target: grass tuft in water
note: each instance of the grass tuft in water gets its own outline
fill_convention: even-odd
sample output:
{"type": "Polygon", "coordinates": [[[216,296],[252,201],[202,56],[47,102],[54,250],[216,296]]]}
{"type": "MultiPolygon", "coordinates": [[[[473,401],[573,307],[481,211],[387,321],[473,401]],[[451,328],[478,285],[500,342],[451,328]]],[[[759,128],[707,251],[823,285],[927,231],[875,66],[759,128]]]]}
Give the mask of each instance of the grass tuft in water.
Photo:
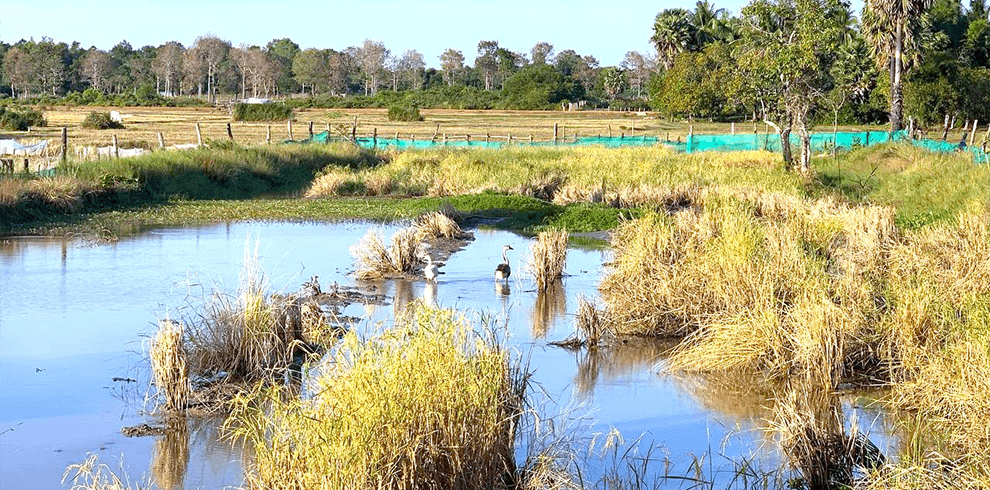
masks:
{"type": "Polygon", "coordinates": [[[182,411],[189,405],[190,391],[189,372],[186,357],[184,330],[182,324],[166,319],[159,321],[159,329],[154,338],[150,351],[150,360],[157,390],[166,411],[182,411]]]}
{"type": "Polygon", "coordinates": [[[474,332],[467,320],[450,312],[420,305],[391,329],[364,341],[354,333],[348,334],[314,381],[318,386],[312,399],[300,400],[283,389],[260,386],[255,392],[238,398],[226,426],[232,435],[247,441],[254,450],[253,467],[248,477],[251,486],[276,489],[321,488],[359,489],[440,488],[493,488],[508,484],[515,478],[514,445],[517,420],[521,413],[525,378],[502,345],[474,332]]]}
{"type": "Polygon", "coordinates": [[[531,244],[530,256],[526,267],[534,276],[539,290],[546,290],[562,278],[566,262],[568,233],[565,229],[552,229],[538,234],[534,243],[531,244]]]}

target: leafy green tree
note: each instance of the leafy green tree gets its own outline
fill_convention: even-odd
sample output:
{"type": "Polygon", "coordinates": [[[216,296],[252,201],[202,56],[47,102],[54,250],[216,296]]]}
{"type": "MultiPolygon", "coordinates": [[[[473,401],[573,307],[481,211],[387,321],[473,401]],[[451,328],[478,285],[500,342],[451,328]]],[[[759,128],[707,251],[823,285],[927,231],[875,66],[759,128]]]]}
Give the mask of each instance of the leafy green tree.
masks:
{"type": "Polygon", "coordinates": [[[483,77],[485,91],[492,90],[494,83],[494,79],[499,67],[499,61],[497,55],[499,48],[497,41],[483,41],[478,42],[478,55],[475,59],[475,69],[479,71],[483,77]]]}
{"type": "Polygon", "coordinates": [[[553,44],[546,42],[537,42],[531,50],[532,64],[552,64],[552,61],[554,48],[553,44]]]}
{"type": "Polygon", "coordinates": [[[266,55],[273,63],[277,74],[275,83],[276,93],[287,94],[295,92],[299,87],[293,77],[292,69],[294,57],[301,52],[299,45],[288,38],[280,38],[271,40],[266,46],[263,51],[266,55]]]}
{"type": "Polygon", "coordinates": [[[577,100],[583,97],[584,93],[583,86],[575,81],[570,77],[566,77],[549,65],[530,65],[521,69],[505,81],[502,92],[505,98],[505,109],[544,109],[555,106],[563,100],[577,100]]]}
{"type": "Polygon", "coordinates": [[[439,57],[443,73],[443,77],[448,86],[453,86],[457,76],[463,69],[465,58],[461,51],[449,48],[439,57]]]}
{"type": "Polygon", "coordinates": [[[306,86],[310,87],[311,94],[316,95],[317,89],[325,86],[328,79],[328,71],[327,53],[322,50],[314,48],[309,48],[297,54],[293,61],[292,70],[296,81],[302,88],[304,93],[306,86]]]}

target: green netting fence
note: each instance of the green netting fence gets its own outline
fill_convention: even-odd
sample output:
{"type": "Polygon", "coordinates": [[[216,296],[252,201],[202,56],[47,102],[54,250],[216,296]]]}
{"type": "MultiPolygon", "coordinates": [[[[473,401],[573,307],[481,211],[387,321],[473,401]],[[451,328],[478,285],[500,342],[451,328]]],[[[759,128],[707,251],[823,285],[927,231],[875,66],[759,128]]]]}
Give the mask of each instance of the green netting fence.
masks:
{"type": "MultiPolygon", "coordinates": [[[[473,139],[466,137],[455,139],[439,138],[413,139],[366,137],[356,137],[356,143],[363,148],[385,150],[389,149],[398,150],[431,149],[447,147],[454,148],[501,148],[508,145],[537,147],[600,146],[612,148],[662,145],[682,153],[717,151],[725,152],[763,150],[777,152],[782,148],[779,134],[773,133],[763,134],[713,135],[691,135],[684,140],[668,141],[654,136],[586,137],[575,137],[551,141],[535,141],[529,138],[487,137],[473,139]]],[[[833,148],[844,150],[896,141],[908,141],[906,131],[889,132],[883,131],[866,131],[862,132],[813,133],[810,138],[812,153],[830,152],[833,148]]],[[[928,140],[911,140],[914,145],[936,152],[966,152],[972,155],[976,163],[988,163],[988,153],[978,146],[963,146],[944,141],[928,140]]],[[[295,143],[325,143],[329,141],[347,141],[326,131],[295,143]]],[[[789,139],[790,144],[795,147],[800,146],[800,137],[792,133],[789,139]]]]}

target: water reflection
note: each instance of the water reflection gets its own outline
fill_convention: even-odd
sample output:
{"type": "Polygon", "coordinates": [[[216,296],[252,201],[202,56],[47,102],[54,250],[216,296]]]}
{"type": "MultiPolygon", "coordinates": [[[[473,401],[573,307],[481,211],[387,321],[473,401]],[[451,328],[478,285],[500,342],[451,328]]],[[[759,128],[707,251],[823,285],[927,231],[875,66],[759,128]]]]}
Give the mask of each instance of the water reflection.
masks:
{"type": "Polygon", "coordinates": [[[416,299],[413,290],[413,282],[405,279],[398,279],[391,281],[394,289],[393,302],[393,314],[395,318],[400,317],[410,303],[416,299]]]}
{"type": "Polygon", "coordinates": [[[627,342],[587,349],[575,349],[574,353],[577,366],[573,381],[576,400],[583,401],[591,399],[600,383],[610,383],[618,381],[633,374],[652,368],[669,350],[669,346],[652,342],[627,342]]]}
{"type": "Polygon", "coordinates": [[[156,485],[164,489],[173,489],[182,488],[189,462],[190,446],[189,428],[185,417],[170,417],[165,422],[165,434],[155,439],[152,451],[151,471],[156,485]]]}
{"type": "Polygon", "coordinates": [[[535,302],[531,311],[530,319],[532,327],[532,337],[535,339],[545,339],[550,328],[558,319],[562,319],[566,312],[567,301],[563,281],[555,281],[547,290],[539,290],[535,302]]]}

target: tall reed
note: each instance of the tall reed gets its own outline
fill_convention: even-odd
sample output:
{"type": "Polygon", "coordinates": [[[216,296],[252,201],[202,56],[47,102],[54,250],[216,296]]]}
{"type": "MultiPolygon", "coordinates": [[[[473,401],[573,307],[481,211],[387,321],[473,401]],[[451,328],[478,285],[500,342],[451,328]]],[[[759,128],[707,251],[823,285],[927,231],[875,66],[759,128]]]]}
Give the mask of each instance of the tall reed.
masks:
{"type": "Polygon", "coordinates": [[[568,233],[565,229],[551,229],[538,234],[535,242],[531,244],[529,261],[527,267],[535,277],[538,289],[545,290],[562,278],[566,261],[568,233]]]}
{"type": "Polygon", "coordinates": [[[159,321],[159,328],[151,347],[149,356],[158,394],[162,397],[165,410],[172,411],[180,411],[185,409],[189,404],[191,392],[183,326],[179,323],[167,319],[159,321]]]}

